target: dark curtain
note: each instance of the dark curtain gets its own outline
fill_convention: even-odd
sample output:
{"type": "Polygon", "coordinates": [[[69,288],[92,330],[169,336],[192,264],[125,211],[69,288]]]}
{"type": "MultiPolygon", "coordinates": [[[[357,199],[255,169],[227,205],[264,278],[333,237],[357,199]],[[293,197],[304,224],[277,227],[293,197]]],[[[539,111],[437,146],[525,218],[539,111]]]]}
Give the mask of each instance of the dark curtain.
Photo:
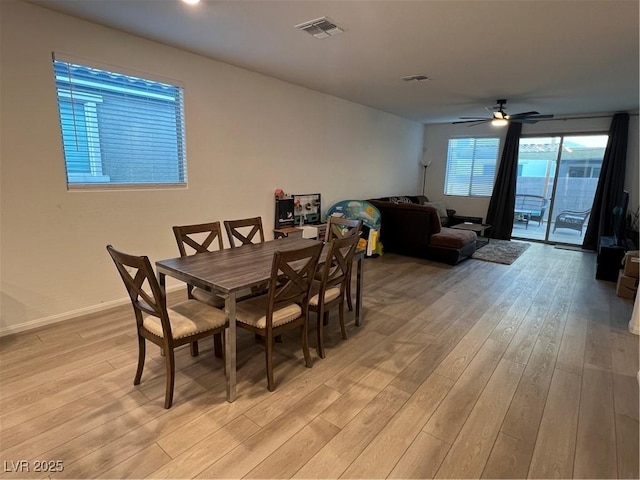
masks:
{"type": "Polygon", "coordinates": [[[510,240],[513,227],[517,173],[519,141],[522,128],[522,123],[510,122],[506,137],[499,168],[487,213],[487,222],[493,227],[489,230],[490,238],[510,240]]]}
{"type": "Polygon", "coordinates": [[[609,137],[595,194],[590,217],[583,242],[582,249],[597,250],[599,237],[613,235],[614,225],[613,209],[620,201],[624,188],[629,118],[629,113],[618,113],[613,116],[609,132],[609,137]]]}

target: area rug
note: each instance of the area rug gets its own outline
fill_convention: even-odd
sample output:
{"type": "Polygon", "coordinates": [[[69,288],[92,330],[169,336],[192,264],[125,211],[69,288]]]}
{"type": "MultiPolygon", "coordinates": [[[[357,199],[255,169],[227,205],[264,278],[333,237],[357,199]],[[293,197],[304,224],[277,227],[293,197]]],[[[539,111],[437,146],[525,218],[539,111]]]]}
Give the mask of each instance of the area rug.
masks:
{"type": "Polygon", "coordinates": [[[490,242],[478,249],[472,256],[472,258],[485,261],[509,265],[513,263],[525,250],[529,248],[530,244],[525,242],[519,242],[503,240],[491,239],[490,242]]]}

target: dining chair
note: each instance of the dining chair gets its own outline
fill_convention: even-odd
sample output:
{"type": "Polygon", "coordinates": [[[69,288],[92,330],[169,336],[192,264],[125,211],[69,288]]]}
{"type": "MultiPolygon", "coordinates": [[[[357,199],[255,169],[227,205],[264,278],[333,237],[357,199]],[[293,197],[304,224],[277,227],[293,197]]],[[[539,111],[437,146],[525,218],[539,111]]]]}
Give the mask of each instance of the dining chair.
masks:
{"type": "Polygon", "coordinates": [[[343,339],[348,339],[344,319],[344,302],[347,286],[350,280],[350,274],[354,256],[360,237],[361,232],[353,232],[352,234],[339,238],[335,238],[330,244],[326,259],[320,270],[320,281],[314,282],[309,301],[309,310],[317,313],[317,337],[316,350],[319,358],[325,358],[323,335],[324,326],[327,322],[330,309],[338,306],[339,312],[339,321],[343,339]]]}
{"type": "Polygon", "coordinates": [[[136,321],[139,353],[134,385],[140,384],[144,366],[147,340],[161,347],[165,355],[166,375],[165,408],[170,408],[172,404],[175,379],[175,362],[174,351],[177,347],[194,342],[201,338],[223,333],[228,323],[224,312],[200,301],[189,299],[167,309],[165,292],[160,286],[147,256],[135,256],[118,251],[108,244],[107,250],[113,260],[129,294],[135,315],[136,321]]]}
{"type": "Polygon", "coordinates": [[[361,232],[363,223],[362,220],[350,219],[342,217],[329,216],[327,222],[327,227],[325,235],[325,242],[329,242],[335,238],[341,238],[352,234],[356,232],[361,232]]]}
{"type": "MultiPolygon", "coordinates": [[[[222,231],[220,222],[217,221],[208,223],[179,226],[174,226],[173,231],[181,257],[223,249],[222,231]]],[[[208,290],[191,285],[187,283],[187,297],[190,299],[195,299],[210,305],[216,308],[224,309],[225,305],[225,299],[214,293],[208,290]]],[[[214,348],[215,354],[218,358],[222,358],[222,334],[218,334],[214,336],[214,348]]],[[[198,354],[198,344],[195,340],[191,347],[191,351],[194,356],[198,354]]]]}
{"type": "MultiPolygon", "coordinates": [[[[325,242],[329,242],[334,239],[339,238],[359,232],[361,233],[363,224],[362,220],[350,219],[342,217],[330,216],[328,217],[325,242]]],[[[351,286],[351,272],[349,272],[349,278],[347,282],[346,295],[349,312],[353,310],[351,286]]]]}
{"type": "Polygon", "coordinates": [[[297,327],[301,327],[301,342],[306,368],[312,368],[308,345],[308,330],[307,319],[309,291],[317,268],[318,261],[323,245],[319,242],[309,246],[294,250],[278,251],[274,253],[268,289],[266,294],[239,302],[236,309],[236,325],[264,338],[266,362],[267,386],[269,391],[273,391],[275,387],[273,369],[273,356],[274,338],[285,331],[297,327]]]}
{"type": "MultiPolygon", "coordinates": [[[[253,217],[253,218],[234,220],[226,220],[224,223],[228,238],[231,248],[235,248],[241,246],[256,243],[264,243],[265,240],[261,217],[253,217]],[[240,244],[236,245],[235,239],[239,240],[240,244]]],[[[267,285],[258,285],[251,288],[250,295],[260,295],[266,292],[267,285]]]]}
{"type": "Polygon", "coordinates": [[[263,243],[265,240],[261,217],[256,217],[252,218],[235,220],[228,220],[224,221],[225,227],[231,248],[254,243],[263,243]],[[239,245],[235,244],[237,239],[240,243],[239,245]],[[258,239],[254,238],[258,235],[258,239]]]}

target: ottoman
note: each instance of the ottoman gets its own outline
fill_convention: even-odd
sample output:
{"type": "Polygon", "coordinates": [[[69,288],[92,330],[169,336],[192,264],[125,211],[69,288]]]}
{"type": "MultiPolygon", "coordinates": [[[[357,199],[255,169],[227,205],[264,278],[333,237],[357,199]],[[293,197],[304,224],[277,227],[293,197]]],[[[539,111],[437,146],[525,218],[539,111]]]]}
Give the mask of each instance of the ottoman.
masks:
{"type": "Polygon", "coordinates": [[[460,230],[444,227],[442,227],[440,232],[430,236],[428,251],[434,259],[443,260],[447,263],[454,265],[462,260],[471,256],[475,252],[477,236],[475,232],[466,230],[460,230]]]}

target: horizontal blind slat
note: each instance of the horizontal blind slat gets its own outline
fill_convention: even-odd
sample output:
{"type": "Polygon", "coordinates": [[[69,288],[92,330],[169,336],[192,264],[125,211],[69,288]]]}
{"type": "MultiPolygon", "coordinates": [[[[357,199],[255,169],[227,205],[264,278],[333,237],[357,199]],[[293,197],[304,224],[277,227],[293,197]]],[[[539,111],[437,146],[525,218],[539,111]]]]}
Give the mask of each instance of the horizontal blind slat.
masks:
{"type": "Polygon", "coordinates": [[[186,184],[186,161],[185,157],[183,101],[182,89],[177,86],[54,60],[54,68],[58,98],[63,147],[69,185],[87,183],[128,184],[186,184]]]}
{"type": "Polygon", "coordinates": [[[447,159],[447,167],[445,181],[445,194],[463,196],[490,196],[492,192],[499,145],[499,138],[456,138],[449,140],[447,159]]]}

